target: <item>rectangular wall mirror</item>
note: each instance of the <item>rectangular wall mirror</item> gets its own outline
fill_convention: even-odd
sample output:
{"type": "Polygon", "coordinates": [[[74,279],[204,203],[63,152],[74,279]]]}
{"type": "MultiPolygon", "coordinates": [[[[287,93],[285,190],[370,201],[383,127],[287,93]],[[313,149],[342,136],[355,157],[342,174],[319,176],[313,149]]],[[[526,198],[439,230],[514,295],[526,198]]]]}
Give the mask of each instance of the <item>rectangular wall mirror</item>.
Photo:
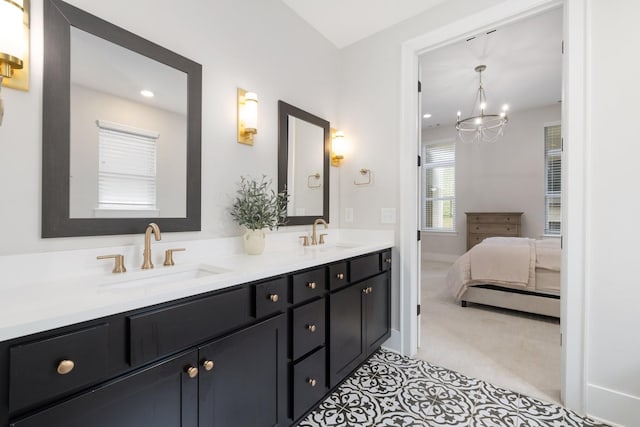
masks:
{"type": "Polygon", "coordinates": [[[278,171],[278,190],[282,191],[286,188],[289,194],[289,203],[287,209],[287,225],[293,225],[312,224],[315,219],[322,218],[329,223],[329,181],[330,159],[330,123],[325,120],[280,100],[278,104],[279,126],[278,171]]]}
{"type": "Polygon", "coordinates": [[[141,233],[149,221],[157,222],[163,231],[200,231],[201,182],[201,65],[59,0],[45,0],[44,20],[43,139],[43,192],[42,237],[82,236],[141,233]]]}

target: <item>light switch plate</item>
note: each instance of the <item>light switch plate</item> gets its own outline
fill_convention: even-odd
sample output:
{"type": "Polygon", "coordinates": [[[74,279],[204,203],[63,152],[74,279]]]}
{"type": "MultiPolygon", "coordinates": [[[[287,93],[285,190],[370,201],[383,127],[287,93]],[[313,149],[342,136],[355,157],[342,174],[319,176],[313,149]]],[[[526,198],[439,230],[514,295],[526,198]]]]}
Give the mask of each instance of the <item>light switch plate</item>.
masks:
{"type": "Polygon", "coordinates": [[[354,217],[354,209],[352,208],[345,208],[345,222],[348,223],[353,223],[354,217]]]}
{"type": "Polygon", "coordinates": [[[396,222],[396,209],[394,208],[381,208],[381,217],[380,222],[383,224],[395,224],[396,222]]]}

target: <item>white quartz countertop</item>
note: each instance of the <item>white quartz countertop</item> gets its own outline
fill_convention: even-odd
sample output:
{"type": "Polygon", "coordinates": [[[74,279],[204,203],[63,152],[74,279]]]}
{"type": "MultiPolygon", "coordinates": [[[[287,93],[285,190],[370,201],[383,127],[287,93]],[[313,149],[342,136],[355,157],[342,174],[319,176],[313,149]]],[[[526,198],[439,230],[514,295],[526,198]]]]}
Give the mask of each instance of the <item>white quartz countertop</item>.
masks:
{"type": "Polygon", "coordinates": [[[302,247],[297,240],[299,233],[286,233],[268,234],[267,247],[262,255],[244,255],[241,250],[240,238],[212,239],[172,243],[169,247],[184,247],[188,251],[175,253],[176,266],[166,268],[162,264],[163,248],[159,242],[153,247],[155,268],[149,271],[129,264],[139,260],[140,247],[107,248],[0,257],[0,268],[4,269],[0,303],[0,342],[14,338],[216,290],[365,254],[394,246],[393,232],[354,230],[342,231],[332,230],[324,246],[302,247]],[[112,260],[95,261],[96,254],[125,253],[126,273],[111,274],[112,260]],[[39,273],[20,271],[35,263],[45,267],[39,273]],[[69,271],[76,264],[78,272],[69,271]]]}

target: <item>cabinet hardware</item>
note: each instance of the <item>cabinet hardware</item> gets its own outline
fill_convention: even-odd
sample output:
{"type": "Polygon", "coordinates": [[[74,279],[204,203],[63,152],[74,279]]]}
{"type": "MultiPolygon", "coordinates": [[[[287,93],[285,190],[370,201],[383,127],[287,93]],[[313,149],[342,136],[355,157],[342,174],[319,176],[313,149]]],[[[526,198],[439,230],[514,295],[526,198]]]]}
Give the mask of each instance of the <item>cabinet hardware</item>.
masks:
{"type": "Polygon", "coordinates": [[[315,387],[317,383],[316,379],[312,378],[309,378],[308,377],[307,382],[311,387],[315,387]]]}
{"type": "Polygon", "coordinates": [[[269,300],[275,303],[276,302],[278,302],[279,298],[278,294],[270,294],[268,298],[269,298],[269,300]]]}
{"type": "Polygon", "coordinates": [[[126,272],[126,268],[124,264],[124,256],[120,254],[115,254],[111,255],[105,255],[97,256],[96,259],[109,259],[113,258],[115,260],[114,267],[112,271],[112,273],[122,273],[126,272]]]}
{"type": "Polygon", "coordinates": [[[365,294],[369,293],[368,292],[368,290],[369,289],[366,288],[362,289],[362,293],[365,294]]]}
{"type": "Polygon", "coordinates": [[[372,287],[368,287],[368,292],[369,294],[373,292],[373,288],[372,287]]]}
{"type": "Polygon", "coordinates": [[[211,371],[214,367],[214,362],[210,360],[204,360],[202,363],[202,365],[206,371],[211,371]]]}
{"type": "Polygon", "coordinates": [[[338,273],[337,275],[336,273],[336,278],[340,280],[343,280],[344,278],[344,273],[338,273]]]}
{"type": "Polygon", "coordinates": [[[61,375],[65,375],[69,373],[74,369],[75,365],[75,363],[71,360],[63,360],[59,362],[57,369],[57,373],[61,375]]]}
{"type": "Polygon", "coordinates": [[[190,366],[185,369],[185,370],[189,377],[190,378],[192,379],[197,377],[198,373],[198,368],[191,366],[190,366]]]}
{"type": "Polygon", "coordinates": [[[391,264],[391,260],[392,262],[391,258],[385,258],[385,263],[390,264],[391,264]]]}
{"type": "Polygon", "coordinates": [[[308,282],[307,285],[308,288],[312,289],[316,289],[317,284],[315,283],[317,282],[308,282]]]}
{"type": "Polygon", "coordinates": [[[317,328],[316,329],[316,325],[312,324],[308,324],[310,325],[307,325],[307,329],[311,332],[315,332],[317,328]]]}
{"type": "Polygon", "coordinates": [[[175,265],[174,261],[173,260],[173,253],[176,252],[180,251],[184,251],[187,249],[183,248],[174,248],[170,249],[165,250],[165,258],[163,264],[165,266],[171,266],[175,265]]]}

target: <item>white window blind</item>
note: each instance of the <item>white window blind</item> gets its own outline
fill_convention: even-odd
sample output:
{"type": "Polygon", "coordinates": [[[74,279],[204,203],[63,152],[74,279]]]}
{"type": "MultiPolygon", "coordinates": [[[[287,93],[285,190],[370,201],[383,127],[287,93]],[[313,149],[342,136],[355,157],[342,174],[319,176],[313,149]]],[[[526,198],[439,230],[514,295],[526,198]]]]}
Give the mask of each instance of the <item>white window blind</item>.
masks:
{"type": "Polygon", "coordinates": [[[554,125],[544,127],[545,149],[545,234],[554,235],[559,235],[561,232],[561,186],[562,142],[560,125],[554,125]]]}
{"type": "Polygon", "coordinates": [[[159,134],[155,132],[138,129],[123,125],[99,120],[98,124],[99,134],[98,197],[98,209],[143,210],[156,210],[156,144],[159,134]]]}
{"type": "Polygon", "coordinates": [[[436,231],[453,232],[456,228],[455,187],[455,141],[443,143],[423,145],[423,166],[422,191],[423,195],[422,208],[422,228],[426,231],[436,231]]]}

